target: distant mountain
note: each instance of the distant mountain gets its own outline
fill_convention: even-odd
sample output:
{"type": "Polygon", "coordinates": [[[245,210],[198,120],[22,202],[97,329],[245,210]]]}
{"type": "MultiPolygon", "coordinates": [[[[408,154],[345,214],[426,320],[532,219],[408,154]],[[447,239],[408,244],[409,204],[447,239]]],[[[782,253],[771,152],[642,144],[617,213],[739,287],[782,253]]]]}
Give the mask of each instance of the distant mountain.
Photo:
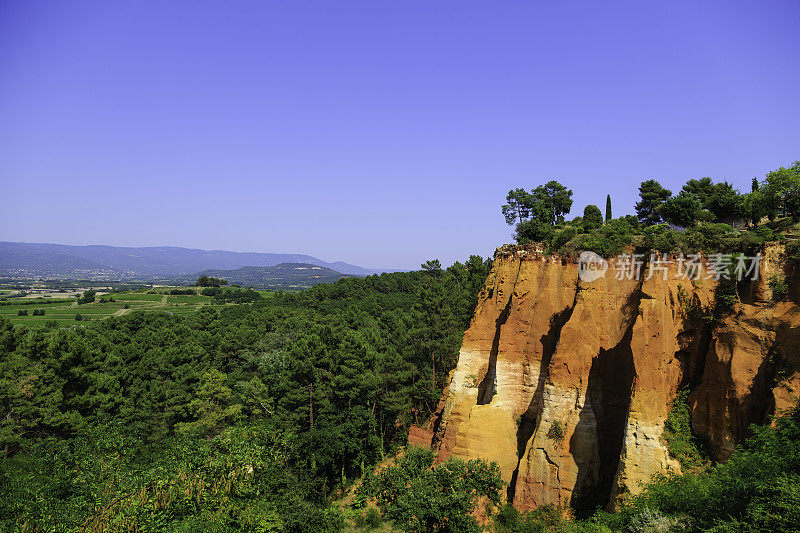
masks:
{"type": "Polygon", "coordinates": [[[383,272],[383,270],[368,269],[338,261],[329,263],[308,255],[300,254],[285,254],[192,249],[176,247],[120,247],[99,245],[81,246],[0,241],[0,275],[19,277],[35,277],[77,279],[165,279],[189,276],[204,270],[230,270],[245,267],[266,267],[289,263],[304,263],[328,268],[342,274],[362,276],[383,272]]]}
{"type": "Polygon", "coordinates": [[[199,273],[195,277],[206,276],[225,279],[231,283],[236,283],[243,286],[251,286],[259,288],[288,289],[303,289],[319,283],[331,283],[343,278],[352,276],[335,271],[329,268],[307,263],[284,263],[268,267],[255,267],[249,266],[231,270],[206,270],[199,273]]]}

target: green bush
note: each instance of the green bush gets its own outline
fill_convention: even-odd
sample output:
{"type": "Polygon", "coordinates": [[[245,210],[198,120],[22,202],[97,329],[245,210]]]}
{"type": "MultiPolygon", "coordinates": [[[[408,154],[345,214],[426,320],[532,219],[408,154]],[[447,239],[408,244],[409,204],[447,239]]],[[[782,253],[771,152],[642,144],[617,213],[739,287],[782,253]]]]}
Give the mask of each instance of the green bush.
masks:
{"type": "Polygon", "coordinates": [[[547,433],[547,437],[559,443],[563,441],[566,435],[565,426],[563,422],[557,420],[553,421],[547,433]]]}
{"type": "Polygon", "coordinates": [[[772,425],[750,427],[751,437],[744,442],[727,462],[711,467],[705,472],[657,477],[643,492],[626,503],[621,514],[633,516],[646,508],[657,510],[664,515],[672,517],[687,516],[691,522],[691,530],[702,531],[797,531],[800,523],[800,411],[796,406],[791,411],[776,418],[772,425]]]}
{"type": "Polygon", "coordinates": [[[671,456],[679,461],[684,471],[697,471],[707,468],[710,464],[708,453],[697,437],[693,433],[691,423],[691,411],[688,401],[689,389],[683,389],[673,401],[665,423],[663,437],[671,456]]]}
{"type": "Polygon", "coordinates": [[[518,242],[522,244],[529,242],[547,242],[554,236],[554,229],[551,224],[543,223],[537,220],[527,220],[517,225],[516,230],[515,237],[518,242]]]}
{"type": "Polygon", "coordinates": [[[614,219],[602,226],[583,236],[577,246],[582,250],[592,251],[603,257],[607,258],[618,255],[624,252],[631,243],[634,235],[638,228],[632,224],[630,220],[627,218],[614,219]]]}
{"type": "Polygon", "coordinates": [[[667,517],[658,511],[646,507],[633,517],[626,531],[630,533],[668,533],[674,530],[679,521],[675,518],[667,517]]]}
{"type": "Polygon", "coordinates": [[[382,524],[382,520],[380,514],[376,508],[370,507],[362,514],[357,515],[354,521],[354,525],[359,528],[372,529],[377,529],[382,524]]]}
{"type": "Polygon", "coordinates": [[[567,226],[555,234],[550,242],[549,249],[552,253],[558,251],[566,244],[578,234],[578,228],[571,226],[567,226]]]}
{"type": "Polygon", "coordinates": [[[768,285],[772,292],[773,300],[778,301],[785,299],[788,293],[789,289],[786,279],[786,276],[782,273],[776,273],[769,276],[768,285]]]}
{"type": "Polygon", "coordinates": [[[480,532],[480,527],[472,514],[479,499],[483,497],[498,505],[500,501],[500,492],[503,486],[499,466],[481,459],[467,461],[452,459],[434,466],[435,453],[431,449],[411,447],[394,464],[367,478],[359,489],[359,496],[374,499],[384,517],[406,532],[480,532]]]}
{"type": "Polygon", "coordinates": [[[771,241],[775,240],[775,235],[772,229],[767,226],[761,226],[751,232],[757,236],[757,237],[763,241],[771,241]]]}

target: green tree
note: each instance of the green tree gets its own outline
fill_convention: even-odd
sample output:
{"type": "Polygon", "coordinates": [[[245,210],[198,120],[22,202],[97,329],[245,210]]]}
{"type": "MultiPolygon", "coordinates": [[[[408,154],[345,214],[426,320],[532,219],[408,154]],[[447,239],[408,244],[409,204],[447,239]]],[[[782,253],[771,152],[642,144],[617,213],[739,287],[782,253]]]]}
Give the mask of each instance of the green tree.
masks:
{"type": "Polygon", "coordinates": [[[707,197],[703,207],[713,213],[717,221],[733,220],[738,219],[746,215],[745,210],[745,204],[743,196],[728,182],[722,182],[714,185],[711,194],[707,197]]]}
{"type": "Polygon", "coordinates": [[[613,218],[612,215],[612,207],[610,195],[611,194],[607,195],[607,196],[605,212],[605,223],[607,223],[613,218]]]}
{"type": "Polygon", "coordinates": [[[715,185],[710,177],[704,177],[700,179],[691,179],[686,182],[682,188],[682,191],[686,193],[695,195],[700,201],[704,208],[707,208],[709,198],[714,194],[715,185]]]}
{"type": "Polygon", "coordinates": [[[589,204],[585,207],[583,215],[583,228],[586,233],[603,225],[603,217],[600,210],[597,206],[589,204]]]}
{"type": "Polygon", "coordinates": [[[78,304],[82,304],[93,303],[95,300],[96,290],[88,290],[82,293],[78,300],[78,304]]]}
{"type": "Polygon", "coordinates": [[[697,218],[698,214],[703,208],[701,200],[694,194],[681,191],[677,196],[667,199],[658,209],[660,216],[666,221],[671,224],[684,227],[689,227],[693,225],[697,218]]]}
{"type": "Polygon", "coordinates": [[[224,424],[231,424],[241,416],[242,405],[233,403],[233,394],[231,389],[226,385],[227,375],[217,370],[212,370],[202,375],[201,382],[194,399],[189,403],[189,410],[194,420],[189,422],[176,424],[176,430],[180,433],[187,433],[198,432],[202,434],[213,434],[222,428],[224,424]]]}
{"type": "Polygon", "coordinates": [[[429,260],[422,264],[421,265],[421,269],[426,272],[436,275],[441,274],[443,272],[441,264],[438,259],[432,259],[434,260],[429,260]]]}
{"type": "Polygon", "coordinates": [[[538,187],[532,191],[534,208],[533,206],[532,212],[536,214],[540,222],[552,224],[562,221],[564,216],[570,211],[573,202],[572,197],[573,192],[555,180],[551,180],[545,184],[538,187]]]}
{"type": "Polygon", "coordinates": [[[647,226],[660,223],[662,220],[659,209],[664,202],[671,196],[672,192],[660,185],[657,181],[651,179],[641,182],[639,189],[640,200],[635,206],[637,216],[642,225],[647,226]]]}
{"type": "Polygon", "coordinates": [[[194,286],[203,287],[218,287],[228,285],[228,281],[224,279],[217,278],[203,275],[199,277],[194,286]]]}
{"type": "Polygon", "coordinates": [[[530,194],[522,189],[511,190],[507,197],[508,203],[503,206],[503,213],[508,224],[512,225],[516,223],[515,237],[518,242],[533,241],[541,242],[549,240],[553,233],[553,224],[563,221],[564,215],[568,213],[572,205],[572,191],[556,181],[552,180],[537,187],[530,194]]]}
{"type": "Polygon", "coordinates": [[[767,174],[764,192],[765,207],[768,215],[772,218],[778,215],[787,215],[792,217],[795,222],[800,219],[800,160],[787,168],[782,167],[767,174]]]}
{"type": "Polygon", "coordinates": [[[530,211],[533,200],[531,194],[521,188],[510,190],[506,198],[507,203],[502,206],[502,212],[508,225],[520,224],[530,216],[530,211]]]}

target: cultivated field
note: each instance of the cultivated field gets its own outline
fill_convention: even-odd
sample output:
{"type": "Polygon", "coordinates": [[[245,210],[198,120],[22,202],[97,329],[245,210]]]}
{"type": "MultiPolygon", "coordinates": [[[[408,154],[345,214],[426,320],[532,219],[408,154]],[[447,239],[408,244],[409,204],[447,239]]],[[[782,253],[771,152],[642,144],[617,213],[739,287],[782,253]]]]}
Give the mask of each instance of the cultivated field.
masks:
{"type": "Polygon", "coordinates": [[[3,302],[0,306],[0,316],[9,319],[15,324],[42,324],[48,321],[56,321],[60,326],[78,324],[88,320],[101,320],[112,316],[120,316],[136,310],[168,312],[178,314],[193,312],[202,306],[223,307],[210,297],[199,295],[186,295],[152,294],[140,291],[105,294],[105,298],[114,298],[113,302],[99,303],[100,294],[95,302],[86,304],[78,304],[75,298],[64,298],[62,293],[60,298],[20,298],[3,302]],[[44,315],[33,316],[34,310],[44,310],[44,315]],[[19,316],[19,310],[27,311],[27,316],[19,316]],[[76,320],[76,314],[81,314],[81,321],[76,320]]]}

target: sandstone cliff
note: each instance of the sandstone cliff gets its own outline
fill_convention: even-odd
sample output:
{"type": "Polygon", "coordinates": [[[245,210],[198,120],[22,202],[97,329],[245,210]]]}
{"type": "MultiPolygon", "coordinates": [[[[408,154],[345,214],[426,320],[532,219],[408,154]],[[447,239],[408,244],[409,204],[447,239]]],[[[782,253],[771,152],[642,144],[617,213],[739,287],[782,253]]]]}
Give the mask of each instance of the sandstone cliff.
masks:
{"type": "Polygon", "coordinates": [[[506,246],[498,250],[470,327],[464,336],[458,364],[444,397],[434,439],[441,457],[481,457],[498,462],[509,485],[508,498],[520,509],[547,503],[572,507],[578,512],[608,505],[627,492],[636,492],[654,474],[681,467],[669,454],[662,437],[670,405],[680,387],[691,387],[690,401],[694,431],[707,441],[716,459],[725,460],[752,423],[763,423],[769,415],[792,404],[800,391],[800,297],[800,284],[792,284],[788,301],[774,302],[766,280],[773,273],[787,269],[778,246],[765,251],[759,279],[740,287],[740,299],[729,313],[714,321],[707,314],[714,305],[715,279],[681,280],[675,263],[649,277],[645,271],[639,279],[617,279],[613,259],[605,276],[591,282],[579,280],[577,263],[565,258],[544,256],[524,247],[506,246]]]}

